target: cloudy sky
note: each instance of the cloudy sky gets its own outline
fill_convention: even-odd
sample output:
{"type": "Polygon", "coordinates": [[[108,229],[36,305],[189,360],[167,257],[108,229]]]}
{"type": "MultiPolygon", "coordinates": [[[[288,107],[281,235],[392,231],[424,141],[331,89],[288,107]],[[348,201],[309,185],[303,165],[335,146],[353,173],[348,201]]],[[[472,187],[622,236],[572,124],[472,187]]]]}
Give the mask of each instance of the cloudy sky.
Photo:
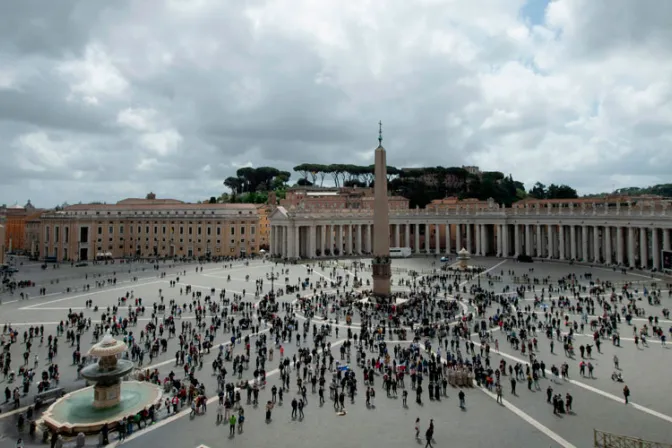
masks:
{"type": "Polygon", "coordinates": [[[113,201],[154,191],[159,196],[194,201],[224,192],[222,181],[242,166],[272,165],[286,170],[302,162],[370,164],[377,141],[377,122],[382,119],[389,164],[399,166],[472,164],[509,173],[530,187],[535,181],[567,183],[584,193],[671,181],[672,161],[672,0],[173,0],[0,0],[0,203],[32,202],[48,208],[62,202],[113,201]]]}

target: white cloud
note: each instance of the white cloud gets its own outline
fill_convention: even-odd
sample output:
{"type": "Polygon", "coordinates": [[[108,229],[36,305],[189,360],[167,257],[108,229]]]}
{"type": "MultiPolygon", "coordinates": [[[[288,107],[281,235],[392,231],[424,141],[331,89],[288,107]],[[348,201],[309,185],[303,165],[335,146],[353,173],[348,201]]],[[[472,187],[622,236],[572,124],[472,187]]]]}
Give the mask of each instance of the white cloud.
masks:
{"type": "Polygon", "coordinates": [[[137,131],[151,131],[155,129],[155,122],[157,115],[157,111],[153,109],[148,109],[126,108],[118,113],[117,118],[117,124],[128,127],[137,131]]]}
{"type": "Polygon", "coordinates": [[[16,156],[16,161],[19,168],[27,171],[38,172],[67,169],[69,161],[76,157],[80,154],[77,148],[73,147],[69,142],[52,139],[49,135],[41,131],[21,135],[15,139],[12,146],[17,149],[16,156]]]}
{"type": "Polygon", "coordinates": [[[148,150],[160,156],[166,156],[175,151],[180,145],[183,140],[182,136],[175,130],[170,129],[156,132],[147,133],[141,136],[140,140],[143,146],[148,150]]]}
{"type": "Polygon", "coordinates": [[[120,72],[103,47],[97,44],[90,44],[86,49],[83,57],[62,62],[57,66],[57,70],[65,77],[70,84],[70,99],[79,99],[90,103],[97,102],[100,97],[115,97],[121,95],[127,91],[129,83],[120,72]]]}

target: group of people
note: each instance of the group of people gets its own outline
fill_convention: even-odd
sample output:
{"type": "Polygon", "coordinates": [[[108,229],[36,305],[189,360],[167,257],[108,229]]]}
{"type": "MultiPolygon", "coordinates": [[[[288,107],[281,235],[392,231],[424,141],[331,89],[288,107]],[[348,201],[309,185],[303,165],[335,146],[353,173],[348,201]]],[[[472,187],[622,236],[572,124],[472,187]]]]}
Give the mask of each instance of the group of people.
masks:
{"type": "MultiPolygon", "coordinates": [[[[182,271],[166,290],[158,289],[157,298],[139,297],[130,289],[112,306],[99,307],[87,300],[85,312],[70,311],[47,339],[47,364],[39,364],[37,351],[44,343],[45,326],[26,328],[22,343],[17,329],[5,324],[2,339],[4,350],[0,362],[6,379],[12,374],[11,346],[21,343],[24,363],[19,369],[24,395],[29,392],[35,372],[42,366],[42,387],[52,387],[60,378],[56,358],[61,337],[71,346],[73,364],[80,370],[88,360],[81,356],[82,335],[91,330],[94,342],[106,331],[123,338],[130,349],[128,355],[142,367],[146,355],[152,361],[175,347],[175,363],[168,375],[148,368],[140,377],[163,386],[168,395],[164,402],[122,419],[115,425],[121,439],[164,415],[175,414],[188,404],[191,416],[206,414],[209,397],[218,399],[216,423],[228,423],[230,437],[243,433],[245,418],[244,394],[249,407],[265,402],[265,421],[271,425],[274,409],[283,404],[285,394],[290,394],[291,418],[302,421],[311,395],[316,394],[318,406],[324,405],[327,390],[335,412],[345,416],[362,390],[366,407],[374,409],[378,384],[387,398],[402,393],[402,406],[408,407],[407,396],[414,392],[416,404],[422,404],[425,394],[430,401],[441,401],[450,397],[455,377],[464,374],[479,386],[496,391],[497,401],[503,403],[503,378],[509,375],[512,395],[516,395],[517,381],[526,381],[530,390],[546,377],[546,365],[539,357],[538,336],[546,334],[552,353],[555,342],[562,343],[569,361],[573,359],[573,345],[579,331],[589,326],[598,353],[601,340],[620,335],[619,322],[627,316],[643,315],[631,286],[613,287],[588,281],[586,286],[570,275],[556,280],[534,278],[533,272],[522,274],[511,269],[507,274],[519,287],[494,290],[507,275],[439,270],[424,276],[411,274],[393,301],[377,301],[367,293],[365,285],[336,263],[325,262],[315,265],[278,264],[283,287],[267,291],[268,279],[262,276],[254,281],[250,292],[227,293],[226,288],[196,291],[187,282],[187,271],[182,271]],[[500,346],[494,332],[501,330],[511,348],[530,360],[526,365],[492,361],[500,346]],[[206,359],[210,357],[216,384],[200,373],[206,359]],[[267,371],[277,365],[278,383],[268,388],[267,371]],[[520,305],[529,295],[534,295],[533,305],[520,305]],[[474,281],[477,275],[483,275],[484,288],[474,281]],[[99,312],[96,322],[85,314],[99,312]],[[226,343],[215,342],[222,337],[228,338],[226,343]],[[589,318],[598,309],[598,318],[589,318]],[[35,365],[28,365],[32,355],[35,365]]],[[[555,393],[549,383],[546,393],[554,413],[572,412],[572,395],[555,393]]],[[[581,344],[580,374],[593,376],[592,344],[581,344]]],[[[659,320],[651,316],[651,330],[645,325],[634,332],[661,338],[659,320]]],[[[20,390],[7,387],[4,395],[19,408],[20,390]]],[[[554,376],[569,377],[569,364],[549,367],[554,376]]],[[[434,424],[431,420],[425,434],[428,447],[434,439],[434,424]]],[[[466,407],[465,388],[457,389],[458,406],[466,407]]],[[[225,263],[224,270],[249,262],[225,263]]],[[[629,389],[624,386],[624,398],[628,401],[629,389]]],[[[418,418],[415,427],[417,438],[420,430],[418,418]]]]}

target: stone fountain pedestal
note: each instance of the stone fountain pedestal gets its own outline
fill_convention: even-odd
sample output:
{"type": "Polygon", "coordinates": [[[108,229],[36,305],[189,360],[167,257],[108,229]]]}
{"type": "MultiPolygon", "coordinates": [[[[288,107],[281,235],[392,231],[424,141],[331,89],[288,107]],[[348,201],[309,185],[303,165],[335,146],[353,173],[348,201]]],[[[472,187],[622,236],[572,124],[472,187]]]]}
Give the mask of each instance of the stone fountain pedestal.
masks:
{"type": "Polygon", "coordinates": [[[119,404],[121,399],[121,383],[110,385],[94,385],[94,397],[93,408],[102,409],[112,407],[119,404]]]}

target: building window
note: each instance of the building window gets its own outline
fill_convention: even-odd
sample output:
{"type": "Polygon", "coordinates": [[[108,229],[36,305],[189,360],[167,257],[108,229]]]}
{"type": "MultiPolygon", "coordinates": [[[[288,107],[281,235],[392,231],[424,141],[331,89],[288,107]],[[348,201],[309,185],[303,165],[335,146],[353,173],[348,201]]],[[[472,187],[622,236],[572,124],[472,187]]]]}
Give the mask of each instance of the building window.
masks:
{"type": "Polygon", "coordinates": [[[98,235],[102,235],[102,226],[98,226],[98,235]]]}
{"type": "Polygon", "coordinates": [[[122,235],[124,234],[124,227],[125,226],[121,225],[119,227],[119,234],[122,235]]]}
{"type": "Polygon", "coordinates": [[[109,226],[108,231],[109,234],[113,234],[113,226],[109,226]]]}
{"type": "Polygon", "coordinates": [[[162,226],[162,234],[165,235],[166,233],[166,226],[162,226]]]}
{"type": "Polygon", "coordinates": [[[255,226],[251,226],[251,231],[250,229],[251,235],[255,235],[255,226]]]}
{"type": "Polygon", "coordinates": [[[235,239],[231,239],[230,242],[231,245],[235,245],[235,239]]]}
{"type": "Polygon", "coordinates": [[[219,227],[216,228],[216,233],[218,236],[221,235],[221,228],[219,227]]]}
{"type": "Polygon", "coordinates": [[[240,234],[243,235],[245,234],[245,226],[241,226],[240,230],[240,234]]]}
{"type": "Polygon", "coordinates": [[[148,234],[150,233],[150,227],[148,226],[146,226],[145,233],[148,234]]]}
{"type": "Polygon", "coordinates": [[[199,226],[197,229],[197,234],[200,235],[202,234],[202,228],[199,226]]]}
{"type": "Polygon", "coordinates": [[[45,242],[47,242],[47,244],[50,240],[50,228],[48,225],[45,230],[46,234],[45,235],[45,242]]]}
{"type": "Polygon", "coordinates": [[[231,226],[230,231],[230,233],[232,236],[235,235],[235,227],[233,226],[231,226]]]}
{"type": "Polygon", "coordinates": [[[209,227],[207,227],[206,233],[209,237],[211,234],[211,228],[209,227]]]}
{"type": "Polygon", "coordinates": [[[60,235],[60,229],[57,225],[55,228],[55,239],[55,243],[59,243],[60,235]]]}
{"type": "Polygon", "coordinates": [[[158,227],[156,226],[154,226],[154,233],[155,235],[158,234],[158,227]]]}
{"type": "Polygon", "coordinates": [[[190,226],[188,229],[188,234],[191,235],[193,234],[193,228],[190,226]]]}

